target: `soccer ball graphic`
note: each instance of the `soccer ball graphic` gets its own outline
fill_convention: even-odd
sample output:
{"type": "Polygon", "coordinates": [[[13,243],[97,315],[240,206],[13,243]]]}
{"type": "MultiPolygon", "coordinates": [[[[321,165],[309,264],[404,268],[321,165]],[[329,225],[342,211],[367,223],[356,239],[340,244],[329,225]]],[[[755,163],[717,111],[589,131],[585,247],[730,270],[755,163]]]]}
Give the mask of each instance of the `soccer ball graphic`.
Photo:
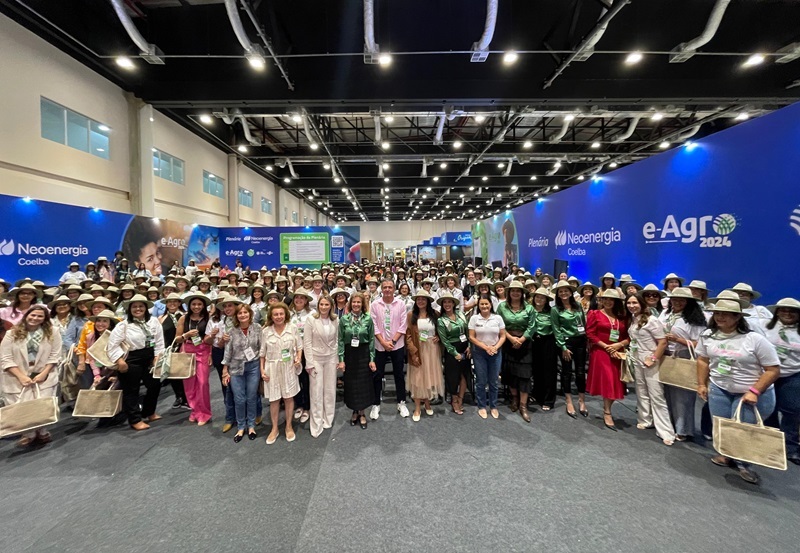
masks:
{"type": "Polygon", "coordinates": [[[734,216],[730,214],[720,214],[713,221],[712,226],[714,230],[718,235],[723,236],[728,235],[734,231],[736,227],[736,220],[734,216]]]}

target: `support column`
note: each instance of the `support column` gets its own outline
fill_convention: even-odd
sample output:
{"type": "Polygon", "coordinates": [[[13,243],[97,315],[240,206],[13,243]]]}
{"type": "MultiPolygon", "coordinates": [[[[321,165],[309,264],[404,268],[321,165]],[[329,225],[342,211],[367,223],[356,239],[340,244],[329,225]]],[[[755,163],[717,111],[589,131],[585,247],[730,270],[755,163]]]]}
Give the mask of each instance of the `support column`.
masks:
{"type": "Polygon", "coordinates": [[[125,93],[128,109],[129,137],[130,195],[131,213],[148,217],[155,217],[155,202],[153,160],[154,137],[153,130],[154,112],[152,106],[147,104],[130,93],[125,93]]]}
{"type": "Polygon", "coordinates": [[[274,216],[275,214],[275,222],[274,226],[279,227],[284,225],[283,216],[283,204],[281,191],[282,189],[280,187],[273,183],[275,201],[274,205],[275,209],[274,216]]]}
{"type": "Polygon", "coordinates": [[[228,154],[228,188],[227,192],[228,206],[228,221],[230,226],[235,227],[240,226],[239,211],[239,168],[240,162],[238,158],[235,154],[228,154]]]}

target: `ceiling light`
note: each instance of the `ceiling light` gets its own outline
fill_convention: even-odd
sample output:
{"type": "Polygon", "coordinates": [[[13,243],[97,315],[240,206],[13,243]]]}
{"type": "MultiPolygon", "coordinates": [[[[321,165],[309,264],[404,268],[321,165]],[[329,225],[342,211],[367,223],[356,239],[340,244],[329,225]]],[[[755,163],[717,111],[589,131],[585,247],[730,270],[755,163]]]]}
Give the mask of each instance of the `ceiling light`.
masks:
{"type": "Polygon", "coordinates": [[[655,112],[651,117],[650,119],[654,121],[659,121],[663,119],[663,114],[659,112],[655,112]]]}
{"type": "Polygon", "coordinates": [[[474,186],[470,186],[469,189],[469,191],[473,191],[475,187],[474,186]]]}
{"type": "Polygon", "coordinates": [[[427,191],[431,191],[432,189],[431,187],[427,187],[426,189],[427,191]]]}
{"type": "Polygon", "coordinates": [[[496,197],[501,198],[502,196],[501,192],[500,194],[499,192],[496,196],[496,197]]]}
{"type": "Polygon", "coordinates": [[[684,145],[684,146],[687,150],[688,151],[692,151],[697,145],[697,144],[691,141],[687,141],[684,145]]]}
{"type": "Polygon", "coordinates": [[[266,67],[265,61],[263,57],[258,52],[252,51],[254,52],[248,52],[245,56],[249,64],[253,69],[261,71],[266,67]]]}
{"type": "Polygon", "coordinates": [[[747,68],[762,64],[765,60],[764,55],[760,54],[754,54],[749,56],[746,61],[741,66],[747,68]]]}
{"type": "Polygon", "coordinates": [[[534,197],[538,197],[539,195],[538,191],[537,193],[534,193],[534,197]]]}
{"type": "Polygon", "coordinates": [[[390,147],[390,143],[388,142],[383,142],[381,145],[381,146],[384,150],[388,150],[390,147]]]}
{"type": "Polygon", "coordinates": [[[389,182],[389,178],[387,177],[386,176],[383,180],[388,183],[389,182]]]}
{"type": "Polygon", "coordinates": [[[283,179],[283,182],[289,184],[287,183],[291,183],[291,179],[287,177],[283,179]]]}
{"type": "Polygon", "coordinates": [[[482,115],[478,114],[480,115],[475,115],[474,118],[477,123],[481,123],[487,118],[483,115],[482,115]]]}
{"type": "Polygon", "coordinates": [[[268,165],[264,168],[268,171],[273,171],[273,166],[269,165],[268,165]]]}
{"type": "Polygon", "coordinates": [[[662,141],[659,145],[659,148],[662,149],[666,149],[670,146],[670,142],[666,141],[662,141]]]}
{"type": "Polygon", "coordinates": [[[618,167],[618,163],[616,162],[611,162],[609,165],[610,168],[614,168],[618,167]]]}
{"type": "Polygon", "coordinates": [[[738,114],[735,119],[736,120],[740,121],[749,119],[749,114],[745,112],[742,112],[738,114]]]}
{"type": "Polygon", "coordinates": [[[570,122],[574,120],[575,118],[575,116],[571,114],[569,114],[564,117],[564,119],[565,121],[570,122]]]}
{"type": "Polygon", "coordinates": [[[447,167],[447,163],[446,162],[442,162],[440,165],[441,170],[442,169],[445,169],[447,167]]]}
{"type": "Polygon", "coordinates": [[[591,146],[592,149],[599,149],[601,145],[600,142],[595,141],[595,142],[592,143],[591,146]]]}
{"type": "Polygon", "coordinates": [[[388,115],[384,118],[386,122],[390,123],[394,121],[394,117],[390,115],[388,115]]]}
{"type": "Polygon", "coordinates": [[[504,54],[503,59],[503,63],[509,65],[515,63],[518,59],[518,55],[517,53],[513,51],[509,51],[504,54]]]}
{"type": "Polygon", "coordinates": [[[456,149],[460,148],[462,144],[460,141],[454,141],[453,143],[453,147],[456,149]]]}
{"type": "Polygon", "coordinates": [[[200,122],[204,124],[210,124],[213,122],[213,118],[210,115],[206,114],[202,114],[199,118],[200,122]]]}
{"type": "Polygon", "coordinates": [[[553,186],[554,191],[555,190],[558,190],[560,188],[559,185],[558,186],[557,184],[553,186]]]}
{"type": "Polygon", "coordinates": [[[297,190],[299,191],[298,192],[302,193],[305,191],[303,190],[305,189],[301,188],[297,190]]]}
{"type": "Polygon", "coordinates": [[[579,175],[578,178],[579,181],[581,181],[585,179],[585,176],[583,175],[579,175]]]}
{"type": "Polygon", "coordinates": [[[245,145],[242,145],[238,146],[237,150],[242,153],[246,153],[248,150],[248,149],[245,145]]]}
{"type": "Polygon", "coordinates": [[[385,53],[379,56],[378,60],[380,65],[383,66],[387,66],[391,64],[392,60],[391,54],[385,53]]]}
{"type": "Polygon", "coordinates": [[[641,61],[643,58],[642,52],[637,51],[629,53],[625,60],[625,64],[631,65],[635,64],[641,61]]]}
{"type": "Polygon", "coordinates": [[[302,122],[302,119],[300,115],[298,114],[293,114],[291,118],[291,119],[294,123],[298,123],[302,122]]]}
{"type": "Polygon", "coordinates": [[[482,179],[482,181],[488,181],[488,177],[487,176],[483,176],[482,179]]]}
{"type": "Polygon", "coordinates": [[[390,166],[389,163],[383,163],[382,166],[383,169],[385,170],[389,169],[390,166]]]}
{"type": "Polygon", "coordinates": [[[389,188],[385,188],[384,190],[387,194],[390,190],[389,188]]]}
{"type": "Polygon", "coordinates": [[[529,180],[533,181],[537,180],[537,176],[531,176],[529,180]]]}
{"type": "Polygon", "coordinates": [[[518,190],[518,186],[517,185],[513,185],[510,190],[512,193],[517,191],[518,190]]]}
{"type": "Polygon", "coordinates": [[[434,182],[438,182],[439,178],[438,176],[434,176],[433,179],[434,182]]]}
{"type": "Polygon", "coordinates": [[[531,148],[533,145],[532,141],[528,140],[523,143],[523,148],[531,148]]]}
{"type": "Polygon", "coordinates": [[[503,168],[505,167],[505,163],[498,163],[497,167],[499,168],[503,168]]]}
{"type": "Polygon", "coordinates": [[[428,198],[427,197],[427,194],[423,194],[422,197],[424,199],[428,198]]]}
{"type": "Polygon", "coordinates": [[[125,69],[130,70],[135,68],[135,65],[131,59],[125,56],[118,56],[115,61],[116,61],[117,65],[125,69]]]}
{"type": "Polygon", "coordinates": [[[335,177],[334,180],[335,183],[337,183],[341,182],[341,179],[339,177],[335,177]]]}
{"type": "Polygon", "coordinates": [[[326,170],[330,170],[331,167],[329,163],[325,163],[323,166],[324,169],[326,170]]]}
{"type": "Polygon", "coordinates": [[[311,142],[310,145],[309,144],[311,150],[317,150],[319,146],[318,145],[317,143],[311,142]]]}

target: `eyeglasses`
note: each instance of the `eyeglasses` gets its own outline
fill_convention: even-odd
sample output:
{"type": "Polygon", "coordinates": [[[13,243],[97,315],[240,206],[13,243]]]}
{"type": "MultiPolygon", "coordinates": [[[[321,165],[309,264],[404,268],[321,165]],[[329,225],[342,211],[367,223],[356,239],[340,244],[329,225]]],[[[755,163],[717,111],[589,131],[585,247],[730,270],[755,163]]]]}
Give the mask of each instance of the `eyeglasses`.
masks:
{"type": "Polygon", "coordinates": [[[643,297],[648,298],[656,298],[660,297],[660,294],[656,293],[646,293],[648,294],[643,294],[643,297]]]}

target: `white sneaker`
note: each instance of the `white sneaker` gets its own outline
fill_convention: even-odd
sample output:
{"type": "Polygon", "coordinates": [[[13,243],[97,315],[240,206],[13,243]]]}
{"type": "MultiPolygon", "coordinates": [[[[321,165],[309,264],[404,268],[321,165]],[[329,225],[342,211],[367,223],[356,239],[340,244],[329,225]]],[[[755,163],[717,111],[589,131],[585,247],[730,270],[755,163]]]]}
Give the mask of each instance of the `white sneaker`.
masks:
{"type": "Polygon", "coordinates": [[[369,418],[373,420],[377,420],[379,418],[380,410],[380,406],[378,405],[374,405],[371,410],[370,413],[369,418]]]}
{"type": "Polygon", "coordinates": [[[397,408],[399,412],[401,417],[405,418],[409,417],[409,412],[407,407],[405,401],[403,401],[399,403],[397,408]]]}

